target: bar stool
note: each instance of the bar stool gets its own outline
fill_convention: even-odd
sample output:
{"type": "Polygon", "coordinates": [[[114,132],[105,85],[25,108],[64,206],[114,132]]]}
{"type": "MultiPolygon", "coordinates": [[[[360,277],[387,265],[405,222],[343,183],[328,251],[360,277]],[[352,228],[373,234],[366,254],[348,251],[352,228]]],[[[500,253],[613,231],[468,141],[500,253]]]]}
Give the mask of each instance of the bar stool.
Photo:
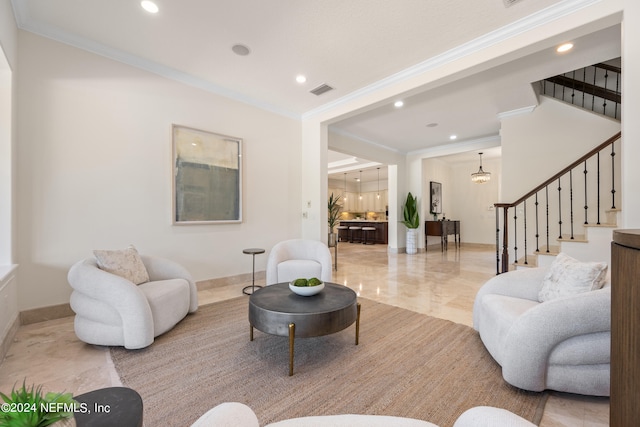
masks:
{"type": "Polygon", "coordinates": [[[369,232],[374,232],[375,234],[376,228],[374,227],[369,226],[365,226],[363,227],[362,228],[362,236],[363,244],[375,244],[375,242],[373,241],[369,243],[368,238],[369,232]]]}
{"type": "MultiPolygon", "coordinates": [[[[349,242],[352,243],[354,242],[354,233],[357,231],[361,231],[363,227],[359,226],[349,226],[349,242]]],[[[360,240],[362,240],[362,238],[360,235],[360,240]]]]}
{"type": "Polygon", "coordinates": [[[348,240],[348,231],[349,227],[347,226],[341,226],[343,225],[336,227],[338,231],[338,241],[343,241],[348,240]]]}

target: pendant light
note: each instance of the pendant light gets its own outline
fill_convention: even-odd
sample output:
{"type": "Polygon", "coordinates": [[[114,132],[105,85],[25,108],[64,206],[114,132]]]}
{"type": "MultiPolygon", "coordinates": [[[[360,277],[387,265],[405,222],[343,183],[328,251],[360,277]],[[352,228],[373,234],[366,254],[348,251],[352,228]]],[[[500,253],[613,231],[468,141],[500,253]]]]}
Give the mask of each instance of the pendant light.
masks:
{"type": "Polygon", "coordinates": [[[362,174],[362,170],[360,170],[359,173],[359,199],[362,200],[361,185],[362,180],[361,176],[362,174]]]}
{"type": "Polygon", "coordinates": [[[379,186],[380,188],[380,179],[379,177],[380,173],[380,169],[378,166],[377,170],[378,168],[378,180],[377,184],[378,186],[377,199],[380,199],[379,186]]]}
{"type": "Polygon", "coordinates": [[[472,182],[480,184],[484,183],[489,181],[492,175],[488,172],[483,171],[482,164],[482,152],[479,153],[480,159],[480,164],[478,172],[474,173],[471,174],[471,178],[472,182]]]}

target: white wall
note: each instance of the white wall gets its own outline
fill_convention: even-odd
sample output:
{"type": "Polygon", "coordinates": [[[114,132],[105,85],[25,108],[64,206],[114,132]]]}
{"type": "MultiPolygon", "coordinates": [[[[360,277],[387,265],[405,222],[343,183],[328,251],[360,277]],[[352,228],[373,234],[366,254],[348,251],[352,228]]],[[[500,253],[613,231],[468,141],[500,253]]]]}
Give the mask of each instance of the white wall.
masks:
{"type": "MultiPolygon", "coordinates": [[[[181,262],[197,281],[251,272],[251,258],[241,252],[244,247],[261,247],[269,250],[277,241],[300,236],[300,186],[301,128],[299,122],[159,77],[153,74],[26,32],[19,33],[20,62],[18,128],[20,139],[18,154],[20,310],[69,302],[70,291],[65,277],[72,262],[91,255],[93,249],[115,249],[134,244],[140,252],[164,256],[181,262]],[[171,127],[173,123],[242,138],[244,167],[243,224],[172,226],[172,158],[171,127]]],[[[265,269],[267,253],[256,257],[256,270],[265,269]]]]}
{"type": "Polygon", "coordinates": [[[18,279],[14,264],[16,253],[16,209],[14,205],[16,190],[15,154],[16,142],[16,90],[17,74],[13,71],[17,69],[17,43],[18,33],[9,0],[1,0],[0,5],[0,359],[4,356],[3,351],[9,347],[4,342],[18,318],[18,279]]]}
{"type": "Polygon", "coordinates": [[[540,96],[540,104],[532,113],[503,119],[501,126],[502,148],[502,193],[499,201],[507,203],[513,202],[561,170],[579,157],[620,131],[620,122],[583,110],[557,100],[540,96]]]}
{"type": "Polygon", "coordinates": [[[622,119],[623,127],[622,131],[623,139],[623,160],[622,207],[622,228],[640,228],[640,198],[637,190],[640,185],[640,167],[638,167],[638,159],[640,159],[640,120],[640,82],[638,78],[640,74],[640,57],[638,53],[640,37],[640,3],[636,0],[624,0],[623,40],[623,54],[622,58],[623,72],[623,102],[622,119]]]}

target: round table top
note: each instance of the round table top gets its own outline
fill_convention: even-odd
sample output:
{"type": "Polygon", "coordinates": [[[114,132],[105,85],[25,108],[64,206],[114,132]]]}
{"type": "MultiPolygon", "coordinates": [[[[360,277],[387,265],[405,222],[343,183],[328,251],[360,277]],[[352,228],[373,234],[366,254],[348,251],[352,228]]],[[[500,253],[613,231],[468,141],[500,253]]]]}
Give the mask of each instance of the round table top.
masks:
{"type": "Polygon", "coordinates": [[[357,310],[357,295],[352,289],[341,285],[325,282],[325,288],[318,294],[311,296],[301,296],[294,293],[289,289],[289,283],[281,283],[267,286],[255,291],[249,298],[249,321],[257,329],[270,334],[284,336],[288,335],[288,325],[293,322],[296,326],[295,336],[308,337],[325,335],[339,331],[346,328],[356,320],[357,310]]]}
{"type": "Polygon", "coordinates": [[[256,254],[260,254],[265,252],[265,249],[259,248],[248,248],[243,250],[243,253],[247,254],[251,254],[255,255],[256,254]]]}

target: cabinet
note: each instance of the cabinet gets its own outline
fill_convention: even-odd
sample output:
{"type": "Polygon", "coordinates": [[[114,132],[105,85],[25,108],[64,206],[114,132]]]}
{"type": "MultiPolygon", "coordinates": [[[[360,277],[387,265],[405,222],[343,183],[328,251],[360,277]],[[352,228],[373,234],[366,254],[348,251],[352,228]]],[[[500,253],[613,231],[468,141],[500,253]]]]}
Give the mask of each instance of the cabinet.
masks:
{"type": "Polygon", "coordinates": [[[640,230],[614,230],[613,235],[613,241],[611,245],[611,284],[612,288],[611,313],[611,382],[610,405],[610,426],[617,427],[636,425],[640,417],[640,351],[640,284],[637,279],[640,275],[640,230]]]}

